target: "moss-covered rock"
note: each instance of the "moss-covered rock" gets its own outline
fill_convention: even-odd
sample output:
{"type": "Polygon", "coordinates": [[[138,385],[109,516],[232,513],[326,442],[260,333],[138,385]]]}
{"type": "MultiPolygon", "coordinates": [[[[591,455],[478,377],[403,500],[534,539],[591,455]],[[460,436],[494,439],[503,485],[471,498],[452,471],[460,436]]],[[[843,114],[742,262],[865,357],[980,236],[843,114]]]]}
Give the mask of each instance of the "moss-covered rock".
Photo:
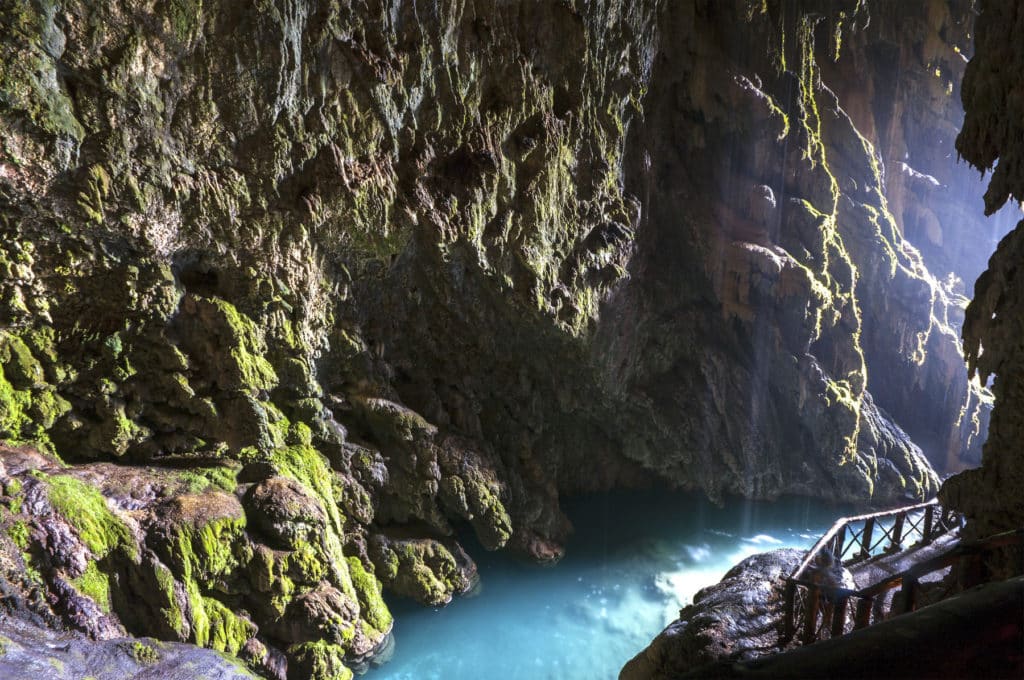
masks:
{"type": "Polygon", "coordinates": [[[289,648],[288,653],[293,660],[289,665],[288,674],[289,680],[304,680],[308,678],[315,678],[319,680],[351,680],[354,676],[353,672],[344,665],[345,656],[344,651],[340,646],[323,641],[300,643],[289,648]]]}
{"type": "Polygon", "coordinates": [[[247,516],[255,529],[265,535],[272,544],[292,549],[317,538],[318,533],[323,530],[327,517],[317,499],[298,481],[282,477],[272,477],[252,486],[246,494],[245,501],[247,516]]]}
{"type": "Polygon", "coordinates": [[[391,630],[393,618],[382,598],[382,587],[379,581],[364,566],[357,557],[347,557],[347,561],[350,574],[360,603],[360,617],[364,625],[372,628],[372,633],[387,633],[391,630]]]}
{"type": "Polygon", "coordinates": [[[968,224],[945,188],[968,184],[943,166],[949,145],[932,144],[957,123],[955,82],[971,20],[967,0],[922,3],[642,2],[518,2],[344,3],[310,0],[297,12],[226,2],[0,2],[0,152],[0,441],[35,444],[77,467],[65,474],[51,458],[34,477],[19,468],[3,498],[13,562],[37,553],[35,587],[56,599],[94,599],[131,631],[237,651],[257,634],[269,660],[282,649],[302,677],[346,677],[343,661],[369,652],[390,627],[378,583],[430,603],[444,602],[473,582],[471,563],[451,537],[467,522],[487,549],[510,547],[544,560],[559,556],[570,528],[558,504],[565,494],[660,481],[709,493],[769,497],[792,492],[863,503],[929,494],[937,482],[921,452],[955,467],[985,425],[986,393],[967,384],[955,335],[960,297],[926,265],[959,248],[951,224],[968,224]],[[865,92],[892,92],[895,64],[910,84],[885,103],[865,92]],[[910,243],[921,233],[944,240],[921,256],[910,243]],[[864,93],[843,88],[867,64],[864,93]],[[923,417],[918,404],[942,404],[923,417]]]}
{"type": "Polygon", "coordinates": [[[447,604],[455,595],[467,592],[477,583],[476,567],[463,550],[453,542],[444,543],[434,539],[394,539],[381,536],[374,536],[369,548],[369,555],[373,562],[376,576],[390,589],[399,594],[433,606],[447,604]]]}
{"type": "Polygon", "coordinates": [[[93,486],[75,477],[63,474],[48,475],[37,473],[47,486],[48,499],[56,512],[73,526],[95,560],[102,560],[120,549],[134,558],[137,554],[136,540],[125,522],[110,509],[106,498],[93,486]]]}

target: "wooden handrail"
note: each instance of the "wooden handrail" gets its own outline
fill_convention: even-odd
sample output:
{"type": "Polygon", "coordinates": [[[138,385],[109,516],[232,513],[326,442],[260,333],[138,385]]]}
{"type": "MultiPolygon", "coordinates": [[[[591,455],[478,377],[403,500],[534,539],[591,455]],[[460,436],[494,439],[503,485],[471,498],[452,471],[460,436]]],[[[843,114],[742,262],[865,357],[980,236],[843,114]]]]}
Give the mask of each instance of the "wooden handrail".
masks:
{"type": "MultiPolygon", "coordinates": [[[[892,575],[858,590],[823,585],[796,576],[806,566],[807,560],[786,580],[783,643],[788,644],[796,634],[796,593],[801,587],[806,589],[810,602],[806,604],[801,641],[805,644],[813,643],[819,635],[817,619],[822,597],[834,603],[830,632],[832,637],[845,634],[846,616],[849,600],[856,597],[859,601],[854,614],[854,630],[870,625],[876,599],[899,586],[899,611],[912,611],[915,607],[919,582],[928,574],[945,569],[968,559],[980,566],[980,559],[986,554],[998,549],[1016,546],[1024,547],[1024,528],[997,534],[967,543],[962,543],[943,553],[922,561],[897,574],[892,575]]],[[[980,578],[980,574],[968,578],[974,586],[980,578]]],[[[1024,554],[1019,569],[1024,574],[1024,554]]]]}
{"type": "MultiPolygon", "coordinates": [[[[818,554],[825,548],[842,532],[845,540],[846,530],[849,525],[859,522],[864,522],[892,516],[904,515],[919,510],[932,508],[939,504],[936,498],[926,502],[894,509],[854,516],[843,517],[836,521],[829,530],[812,547],[805,558],[792,574],[792,578],[799,578],[818,554]]],[[[864,550],[868,551],[870,547],[870,534],[864,542],[864,550]]],[[[839,545],[836,551],[841,558],[844,545],[839,545]]],[[[929,530],[928,535],[929,540],[934,537],[929,530]]]]}
{"type": "Polygon", "coordinates": [[[894,509],[840,518],[832,526],[814,545],[788,578],[785,593],[783,644],[789,643],[797,632],[797,594],[801,589],[807,593],[803,614],[803,631],[801,637],[805,644],[813,642],[819,634],[817,623],[820,597],[826,597],[833,606],[825,608],[825,616],[833,615],[830,631],[835,632],[844,629],[848,600],[853,597],[859,600],[854,617],[858,627],[870,624],[872,604],[875,597],[896,587],[903,587],[902,600],[912,609],[918,579],[930,571],[899,574],[857,591],[817,583],[806,577],[807,570],[816,557],[826,549],[831,549],[841,562],[848,549],[859,544],[860,550],[847,562],[851,564],[868,558],[873,550],[888,540],[887,552],[899,552],[905,539],[917,532],[921,538],[915,545],[927,545],[950,530],[952,516],[960,523],[959,515],[939,506],[937,499],[894,509]],[[889,528],[876,524],[877,520],[894,517],[893,525],[889,528]],[[922,516],[916,520],[907,520],[914,512],[921,512],[922,516]],[[865,523],[859,531],[853,530],[853,525],[860,522],[865,523]],[[879,526],[881,535],[875,540],[875,531],[879,526]]]}
{"type": "Polygon", "coordinates": [[[863,598],[873,597],[901,585],[905,579],[912,578],[919,581],[923,577],[929,574],[952,566],[962,558],[1021,543],[1024,538],[1024,529],[1018,529],[990,536],[985,539],[960,544],[946,552],[913,565],[904,571],[885,578],[875,584],[851,593],[852,596],[863,598]]]}

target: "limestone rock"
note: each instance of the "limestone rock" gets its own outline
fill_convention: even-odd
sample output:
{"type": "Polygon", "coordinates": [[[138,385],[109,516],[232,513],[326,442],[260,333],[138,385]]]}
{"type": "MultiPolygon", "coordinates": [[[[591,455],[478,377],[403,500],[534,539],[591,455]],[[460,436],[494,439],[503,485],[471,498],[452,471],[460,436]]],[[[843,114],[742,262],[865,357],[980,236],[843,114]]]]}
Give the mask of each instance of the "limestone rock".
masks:
{"type": "Polygon", "coordinates": [[[383,536],[374,536],[369,552],[378,576],[384,584],[398,594],[414,599],[426,605],[445,605],[456,595],[465,593],[472,589],[478,581],[475,564],[458,544],[451,541],[444,542],[433,539],[390,538],[383,536]]]}
{"type": "Polygon", "coordinates": [[[282,477],[272,477],[256,484],[247,492],[245,498],[248,517],[253,524],[255,529],[263,533],[275,544],[294,549],[310,540],[325,522],[326,518],[319,504],[301,484],[293,480],[282,477]]]}
{"type": "Polygon", "coordinates": [[[6,616],[0,617],[0,638],[3,642],[4,654],[0,656],[0,675],[13,678],[46,677],[55,680],[74,680],[87,677],[106,678],[135,678],[139,680],[193,680],[200,677],[212,680],[247,680],[257,678],[239,662],[216,652],[189,645],[148,639],[125,638],[97,641],[76,633],[57,633],[50,629],[6,616]]]}
{"type": "MultiPolygon", "coordinates": [[[[995,230],[952,207],[972,189],[947,163],[972,6],[968,0],[911,3],[638,1],[298,2],[288,12],[230,2],[3,2],[0,48],[0,437],[3,447],[4,559],[36,581],[18,585],[66,624],[188,641],[253,658],[267,673],[333,678],[386,639],[391,624],[379,585],[436,604],[472,586],[474,567],[453,536],[467,523],[486,549],[512,548],[545,562],[559,559],[571,529],[559,501],[568,494],[653,483],[763,499],[793,493],[870,505],[928,496],[939,478],[975,459],[991,395],[967,381],[957,337],[963,288],[995,230]]],[[[986,100],[985,77],[971,76],[964,96],[986,100]]],[[[1001,287],[983,284],[994,305],[1001,287]]],[[[1016,139],[1010,126],[992,140],[1016,139]]]]}
{"type": "Polygon", "coordinates": [[[623,680],[646,680],[677,677],[709,663],[725,660],[751,659],[777,651],[784,601],[784,580],[801,562],[805,552],[791,549],[782,549],[748,557],[731,569],[718,584],[703,589],[694,596],[693,603],[680,611],[679,618],[672,623],[622,669],[619,677],[623,680]]]}
{"type": "MultiPolygon", "coordinates": [[[[944,504],[964,512],[968,521],[963,535],[974,539],[1024,526],[1024,510],[1019,491],[1024,475],[1019,449],[1024,426],[1020,408],[1024,402],[1024,351],[1019,330],[1024,309],[1024,289],[1018,273],[1024,246],[1024,223],[1020,223],[1002,240],[974,287],[974,297],[967,309],[963,332],[965,351],[972,373],[984,383],[991,382],[995,403],[981,467],[958,474],[946,481],[939,495],[944,504]]],[[[966,113],[963,128],[957,140],[957,150],[976,170],[991,171],[985,196],[985,213],[993,213],[1011,198],[1019,202],[1024,195],[1024,177],[1018,164],[1024,149],[1020,137],[1021,114],[1020,83],[1015,77],[1024,67],[1024,51],[1010,36],[1022,13],[1017,3],[992,0],[982,3],[975,40],[976,52],[968,65],[963,84],[963,101],[966,113]]],[[[987,561],[996,577],[1018,574],[1016,558],[1008,554],[987,561]]]]}

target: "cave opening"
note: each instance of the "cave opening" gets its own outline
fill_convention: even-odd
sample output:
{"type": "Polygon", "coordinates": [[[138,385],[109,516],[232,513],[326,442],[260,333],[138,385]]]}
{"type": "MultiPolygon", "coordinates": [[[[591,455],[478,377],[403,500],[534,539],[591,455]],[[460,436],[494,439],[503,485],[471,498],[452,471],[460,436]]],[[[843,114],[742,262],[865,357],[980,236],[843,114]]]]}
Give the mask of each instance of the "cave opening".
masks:
{"type": "Polygon", "coordinates": [[[372,678],[677,678],[703,673],[785,675],[789,663],[856,674],[835,660],[848,641],[869,664],[888,658],[873,640],[921,628],[920,648],[936,648],[934,620],[955,611],[986,612],[986,627],[951,659],[947,675],[977,666],[994,675],[1024,663],[1009,651],[989,664],[975,654],[984,639],[1009,649],[1024,629],[1006,605],[1023,586],[1019,390],[1023,171],[1021,6],[1013,0],[474,0],[456,0],[104,3],[0,0],[0,593],[0,677],[26,677],[53,668],[54,677],[263,677],[271,680],[372,678]]]}

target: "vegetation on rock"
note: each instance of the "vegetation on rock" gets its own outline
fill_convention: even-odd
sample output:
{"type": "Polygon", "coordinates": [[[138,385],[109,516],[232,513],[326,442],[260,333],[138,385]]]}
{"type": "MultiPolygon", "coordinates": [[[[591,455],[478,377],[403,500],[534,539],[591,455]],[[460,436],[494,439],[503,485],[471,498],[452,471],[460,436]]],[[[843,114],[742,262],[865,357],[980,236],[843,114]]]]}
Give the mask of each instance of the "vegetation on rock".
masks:
{"type": "MultiPolygon", "coordinates": [[[[193,643],[244,657],[264,674],[307,678],[345,678],[384,642],[393,624],[381,587],[437,605],[475,585],[475,565],[453,536],[468,524],[486,549],[514,548],[542,561],[558,559],[570,527],[558,504],[564,494],[655,482],[764,499],[793,492],[865,504],[933,494],[938,479],[928,460],[956,468],[959,448],[984,427],[987,393],[968,383],[954,331],[962,301],[907,240],[909,179],[895,179],[897,151],[932,162],[919,139],[890,139],[901,117],[864,96],[838,91],[843,70],[869,61],[882,92],[894,26],[911,26],[921,47],[905,65],[913,77],[962,68],[953,44],[970,30],[960,0],[905,7],[867,26],[873,2],[450,2],[271,3],[0,0],[0,396],[5,551],[47,595],[31,607],[101,639],[127,633],[193,643]],[[942,405],[928,421],[916,418],[910,405],[925,398],[942,405]]],[[[945,123],[957,89],[924,80],[945,123]]]]}

